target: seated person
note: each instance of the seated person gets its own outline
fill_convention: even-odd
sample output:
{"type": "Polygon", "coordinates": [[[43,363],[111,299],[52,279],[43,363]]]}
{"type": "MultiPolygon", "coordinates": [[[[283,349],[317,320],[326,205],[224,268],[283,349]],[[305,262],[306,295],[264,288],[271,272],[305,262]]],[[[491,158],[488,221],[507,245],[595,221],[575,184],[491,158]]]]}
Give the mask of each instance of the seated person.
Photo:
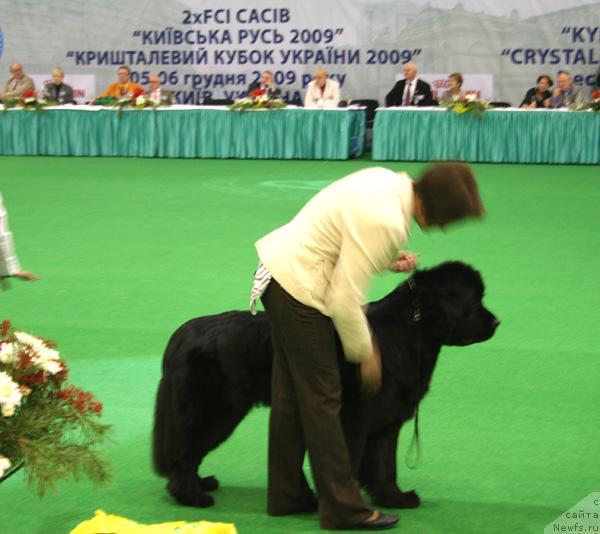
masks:
{"type": "Polygon", "coordinates": [[[305,97],[304,104],[305,108],[333,108],[337,107],[340,101],[340,87],[338,82],[328,78],[327,72],[323,69],[317,69],[314,75],[314,79],[309,83],[305,97]]]}
{"type": "Polygon", "coordinates": [[[572,81],[571,74],[567,71],[561,71],[557,78],[557,85],[552,94],[550,104],[552,108],[571,107],[577,106],[584,103],[585,101],[581,86],[575,85],[572,81]]]}
{"type": "Polygon", "coordinates": [[[52,76],[53,82],[45,85],[44,90],[44,98],[49,101],[57,102],[59,104],[69,104],[73,103],[73,91],[72,87],[64,83],[63,84],[64,72],[61,68],[57,67],[52,72],[52,76]]]}
{"type": "Polygon", "coordinates": [[[428,106],[435,105],[432,97],[430,85],[422,80],[417,78],[417,69],[415,63],[406,63],[403,68],[404,79],[397,82],[393,88],[386,96],[386,107],[403,106],[428,106]]]}
{"type": "Polygon", "coordinates": [[[118,82],[109,84],[105,91],[99,96],[102,97],[108,97],[123,98],[129,96],[131,96],[136,89],[143,92],[143,89],[136,83],[130,81],[131,69],[127,66],[121,66],[118,70],[118,82]]]}
{"type": "Polygon", "coordinates": [[[172,91],[162,88],[160,78],[158,75],[149,75],[149,81],[150,89],[148,93],[149,99],[156,103],[174,103],[174,99],[172,91]]]}
{"type": "Polygon", "coordinates": [[[20,98],[25,91],[35,91],[34,81],[31,78],[24,74],[23,68],[21,64],[11,64],[8,71],[11,73],[11,78],[5,83],[4,90],[0,94],[0,100],[15,98],[20,98]]]}
{"type": "Polygon", "coordinates": [[[281,98],[281,93],[280,89],[276,87],[273,81],[273,75],[271,71],[266,70],[261,73],[259,81],[250,84],[248,88],[248,95],[257,89],[263,90],[269,98],[281,98]]]}
{"type": "Polygon", "coordinates": [[[536,83],[537,83],[536,87],[530,88],[527,92],[520,106],[522,108],[531,109],[545,107],[550,107],[551,103],[551,94],[548,88],[552,87],[553,83],[552,79],[547,75],[540,75],[537,79],[536,83]]]}
{"type": "Polygon", "coordinates": [[[461,73],[451,73],[448,78],[449,89],[445,91],[442,95],[439,100],[441,104],[447,104],[460,99],[462,97],[462,93],[461,88],[462,88],[463,80],[461,73]]]}

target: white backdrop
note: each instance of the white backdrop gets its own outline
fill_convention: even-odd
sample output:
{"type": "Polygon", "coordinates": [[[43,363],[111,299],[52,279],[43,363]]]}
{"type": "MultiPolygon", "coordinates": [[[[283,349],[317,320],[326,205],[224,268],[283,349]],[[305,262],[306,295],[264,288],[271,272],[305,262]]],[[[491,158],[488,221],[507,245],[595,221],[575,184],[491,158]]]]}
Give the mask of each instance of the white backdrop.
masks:
{"type": "Polygon", "coordinates": [[[282,0],[276,3],[246,0],[184,0],[160,1],[108,0],[84,3],[56,0],[52,2],[0,0],[0,82],[6,80],[10,63],[22,62],[27,73],[45,73],[60,65],[68,75],[95,75],[95,95],[116,78],[118,64],[130,64],[135,79],[145,84],[149,75],[157,72],[182,103],[194,102],[198,97],[229,98],[239,96],[264,68],[271,70],[286,97],[301,97],[316,67],[323,67],[341,83],[343,98],[385,98],[404,62],[415,61],[421,73],[467,72],[467,80],[476,75],[492,76],[491,99],[518,103],[540,73],[555,78],[558,70],[569,69],[589,95],[600,60],[600,0],[408,0],[282,0]]]}

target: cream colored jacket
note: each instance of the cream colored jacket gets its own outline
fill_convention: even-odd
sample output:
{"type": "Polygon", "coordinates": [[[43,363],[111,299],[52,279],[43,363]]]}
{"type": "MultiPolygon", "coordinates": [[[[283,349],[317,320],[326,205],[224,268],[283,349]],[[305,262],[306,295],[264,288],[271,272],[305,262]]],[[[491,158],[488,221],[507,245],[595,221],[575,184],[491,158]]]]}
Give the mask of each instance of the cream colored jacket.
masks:
{"type": "Polygon", "coordinates": [[[340,86],[337,81],[327,78],[324,90],[322,93],[314,80],[309,83],[307,89],[304,101],[304,106],[307,108],[336,108],[340,101],[340,86]]]}
{"type": "Polygon", "coordinates": [[[370,283],[375,274],[387,270],[407,240],[410,220],[413,214],[413,183],[407,174],[394,172],[379,166],[359,171],[331,184],[311,199],[290,223],[273,231],[256,243],[259,258],[273,277],[294,298],[304,304],[315,308],[332,319],[340,337],[347,361],[360,362],[371,357],[372,349],[370,334],[366,317],[362,309],[370,283]]]}

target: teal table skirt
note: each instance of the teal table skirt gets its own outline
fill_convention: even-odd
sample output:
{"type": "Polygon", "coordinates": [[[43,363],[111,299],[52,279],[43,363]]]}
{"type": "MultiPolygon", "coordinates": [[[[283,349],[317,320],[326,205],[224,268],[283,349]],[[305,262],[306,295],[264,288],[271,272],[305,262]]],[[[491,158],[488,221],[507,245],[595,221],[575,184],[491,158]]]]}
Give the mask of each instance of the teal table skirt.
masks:
{"type": "Polygon", "coordinates": [[[536,111],[514,110],[487,110],[481,119],[471,114],[460,114],[440,109],[412,110],[390,109],[377,110],[373,133],[372,158],[376,160],[427,161],[456,159],[473,162],[577,164],[600,164],[600,113],[542,110],[536,111]]]}
{"type": "Polygon", "coordinates": [[[38,148],[39,124],[39,114],[34,111],[25,110],[20,112],[0,111],[0,154],[23,155],[37,154],[38,148]]]}
{"type": "Polygon", "coordinates": [[[205,158],[313,159],[346,159],[363,154],[366,117],[364,110],[319,110],[289,109],[270,111],[233,112],[216,109],[194,110],[183,113],[166,109],[157,111],[159,119],[157,123],[158,157],[205,158]]]}
{"type": "Polygon", "coordinates": [[[188,158],[328,159],[345,159],[362,154],[364,147],[366,117],[364,109],[323,110],[308,110],[297,108],[269,111],[255,111],[235,112],[215,107],[179,109],[164,108],[157,110],[122,110],[81,107],[46,109],[42,112],[18,110],[0,111],[0,155],[110,156],[188,158]]]}

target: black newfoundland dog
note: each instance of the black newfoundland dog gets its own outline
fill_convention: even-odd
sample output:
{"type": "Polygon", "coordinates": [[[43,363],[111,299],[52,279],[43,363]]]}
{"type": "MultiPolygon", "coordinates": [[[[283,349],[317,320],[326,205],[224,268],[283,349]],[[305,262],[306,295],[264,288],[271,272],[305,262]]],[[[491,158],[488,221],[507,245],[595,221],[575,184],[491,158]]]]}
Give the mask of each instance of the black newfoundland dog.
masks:
{"type": "MultiPolygon", "coordinates": [[[[417,507],[420,501],[416,492],[402,492],[396,483],[396,449],[401,425],[413,417],[419,403],[427,392],[442,345],[462,346],[484,341],[493,336],[500,321],[483,305],[484,287],[480,274],[469,266],[459,262],[448,262],[431,269],[418,271],[383,299],[369,304],[367,315],[371,327],[379,343],[382,359],[382,388],[372,399],[362,399],[358,388],[356,366],[345,361],[339,346],[343,394],[342,422],[356,479],[369,493],[374,503],[383,507],[402,508],[417,507]]],[[[269,404],[272,352],[268,322],[264,312],[253,317],[249,312],[234,311],[217,315],[192,319],[180,327],[169,340],[163,360],[163,373],[157,396],[154,427],[154,464],[157,472],[168,478],[167,490],[180,504],[203,507],[212,505],[214,500],[207,492],[218,488],[217,478],[198,476],[199,466],[206,455],[227,439],[253,406],[269,404]]]]}

